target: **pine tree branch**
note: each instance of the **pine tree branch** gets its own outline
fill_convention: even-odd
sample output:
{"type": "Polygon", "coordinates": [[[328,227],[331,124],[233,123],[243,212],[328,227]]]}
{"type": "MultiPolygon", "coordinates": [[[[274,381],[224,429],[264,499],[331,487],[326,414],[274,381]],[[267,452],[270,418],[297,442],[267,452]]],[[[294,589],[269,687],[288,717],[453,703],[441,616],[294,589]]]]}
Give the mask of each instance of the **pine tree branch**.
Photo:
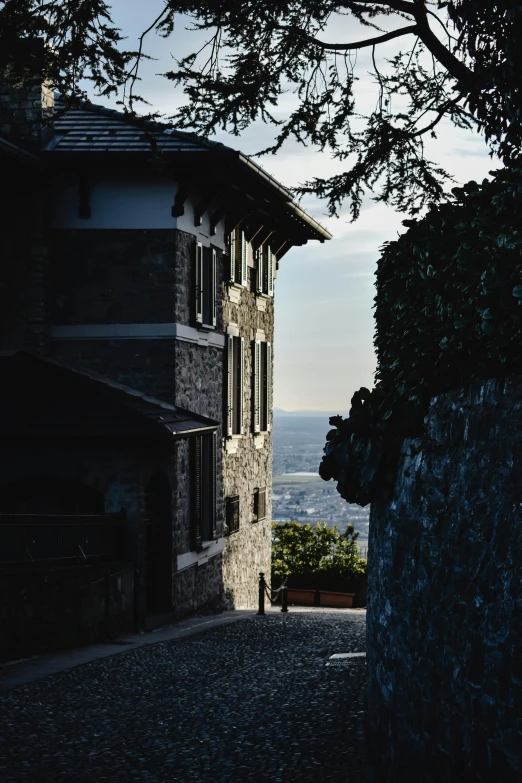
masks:
{"type": "MultiPolygon", "coordinates": [[[[374,38],[360,41],[340,44],[323,42],[301,31],[294,31],[311,43],[318,46],[322,49],[335,51],[352,50],[371,46],[391,40],[395,38],[414,33],[419,35],[417,25],[410,25],[374,38]]],[[[277,29],[285,30],[289,28],[279,25],[277,29]]]]}

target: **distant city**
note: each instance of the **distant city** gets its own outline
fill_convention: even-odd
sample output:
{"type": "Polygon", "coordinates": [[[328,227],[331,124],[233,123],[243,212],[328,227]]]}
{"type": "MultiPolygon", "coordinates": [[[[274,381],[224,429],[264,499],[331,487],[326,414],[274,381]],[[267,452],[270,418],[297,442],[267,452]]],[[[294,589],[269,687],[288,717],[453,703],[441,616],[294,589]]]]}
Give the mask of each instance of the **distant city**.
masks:
{"type": "Polygon", "coordinates": [[[350,522],[359,534],[358,543],[361,554],[365,557],[367,550],[370,505],[363,508],[354,504],[349,504],[338,494],[335,481],[325,482],[318,476],[318,468],[323,455],[326,434],[331,428],[328,421],[329,415],[316,412],[287,412],[275,409],[273,429],[273,476],[272,517],[274,521],[295,520],[302,523],[313,523],[324,520],[331,526],[336,525],[343,531],[350,522]]]}

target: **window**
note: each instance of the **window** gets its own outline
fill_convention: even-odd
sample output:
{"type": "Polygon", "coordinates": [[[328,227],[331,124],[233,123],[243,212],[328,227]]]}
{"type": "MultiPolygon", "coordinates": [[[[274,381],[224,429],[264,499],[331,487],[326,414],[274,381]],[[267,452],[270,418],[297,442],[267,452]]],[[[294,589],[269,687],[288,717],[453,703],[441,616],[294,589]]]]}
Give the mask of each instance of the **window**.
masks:
{"type": "Polygon", "coordinates": [[[264,487],[256,490],[254,494],[254,521],[263,521],[266,517],[266,487],[264,487]]]}
{"type": "Polygon", "coordinates": [[[228,335],[228,349],[227,353],[228,367],[227,398],[227,435],[231,436],[243,434],[243,407],[244,385],[244,338],[237,336],[228,335]]]}
{"type": "Polygon", "coordinates": [[[272,348],[270,343],[256,340],[253,345],[253,364],[254,368],[253,379],[253,400],[254,404],[253,417],[253,428],[254,432],[265,432],[270,430],[270,420],[272,405],[271,393],[272,389],[272,348]]]}
{"type": "Polygon", "coordinates": [[[237,228],[229,235],[228,252],[230,263],[230,281],[239,285],[247,286],[248,282],[247,251],[247,242],[244,232],[237,228]]]}
{"type": "Polygon", "coordinates": [[[202,243],[197,243],[196,248],[196,261],[194,275],[195,279],[194,282],[195,322],[207,328],[214,328],[217,322],[216,315],[217,291],[217,254],[215,248],[203,247],[202,243]]]}
{"type": "Polygon", "coordinates": [[[274,290],[274,268],[276,260],[269,245],[265,243],[261,247],[256,250],[254,255],[256,272],[256,293],[273,296],[274,290]]]}
{"type": "Polygon", "coordinates": [[[239,505],[239,495],[227,497],[226,504],[226,515],[227,535],[234,533],[239,531],[240,522],[239,505]]]}
{"type": "Polygon", "coordinates": [[[192,457],[192,484],[193,492],[192,515],[192,544],[194,549],[199,549],[203,541],[213,540],[216,536],[217,506],[217,432],[211,434],[195,436],[191,439],[192,457]]]}

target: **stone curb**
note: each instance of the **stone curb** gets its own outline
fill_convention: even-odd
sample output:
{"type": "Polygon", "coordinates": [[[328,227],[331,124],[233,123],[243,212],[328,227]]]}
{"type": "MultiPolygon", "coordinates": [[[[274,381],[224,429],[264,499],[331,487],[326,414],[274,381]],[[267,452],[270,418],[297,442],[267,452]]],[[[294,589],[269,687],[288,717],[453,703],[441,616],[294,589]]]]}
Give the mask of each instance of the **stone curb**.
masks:
{"type": "Polygon", "coordinates": [[[228,610],[217,616],[209,617],[194,617],[154,631],[122,636],[112,642],[104,644],[96,644],[81,648],[46,654],[28,659],[0,664],[0,692],[10,690],[67,670],[108,657],[120,654],[130,650],[186,637],[217,627],[253,617],[257,614],[252,610],[228,610]]]}

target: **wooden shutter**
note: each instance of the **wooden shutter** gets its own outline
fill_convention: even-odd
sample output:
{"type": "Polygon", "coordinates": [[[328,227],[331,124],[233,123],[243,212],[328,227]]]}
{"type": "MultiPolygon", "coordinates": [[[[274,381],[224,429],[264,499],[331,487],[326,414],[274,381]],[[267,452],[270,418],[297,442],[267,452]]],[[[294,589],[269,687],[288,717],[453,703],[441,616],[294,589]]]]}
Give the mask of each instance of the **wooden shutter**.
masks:
{"type": "Polygon", "coordinates": [[[262,382],[261,359],[261,342],[256,340],[254,343],[253,358],[253,364],[254,368],[253,375],[253,400],[254,404],[253,421],[253,426],[254,432],[260,432],[261,428],[261,415],[262,393],[262,382]]]}
{"type": "Polygon", "coordinates": [[[240,231],[240,271],[241,275],[240,280],[240,284],[243,286],[247,286],[248,282],[247,249],[247,243],[244,231],[240,231]]]}
{"type": "Polygon", "coordinates": [[[263,285],[264,251],[264,247],[260,246],[256,252],[256,289],[257,293],[263,293],[263,285]]]}
{"type": "Polygon", "coordinates": [[[236,273],[237,241],[237,230],[233,230],[229,237],[229,277],[231,282],[236,282],[236,273]]]}
{"type": "Polygon", "coordinates": [[[202,541],[202,494],[203,489],[202,462],[202,436],[195,436],[192,440],[193,457],[192,460],[192,497],[193,501],[192,516],[192,545],[194,549],[198,549],[201,545],[202,541]]]}
{"type": "Polygon", "coordinates": [[[272,400],[272,348],[271,343],[267,342],[266,345],[266,428],[269,432],[271,428],[272,400]]]}
{"type": "Polygon", "coordinates": [[[203,294],[204,296],[203,287],[204,271],[203,246],[197,242],[196,249],[195,292],[195,298],[196,302],[195,311],[195,319],[197,323],[203,323],[203,294]]]}
{"type": "Polygon", "coordinates": [[[262,293],[266,294],[268,293],[269,277],[269,259],[270,249],[268,245],[263,246],[263,263],[262,286],[262,293]]]}
{"type": "Polygon", "coordinates": [[[227,534],[229,535],[238,531],[240,526],[240,514],[239,503],[240,499],[238,495],[227,498],[226,505],[226,512],[227,534]]]}
{"type": "Polygon", "coordinates": [[[227,337],[227,362],[228,366],[227,371],[227,435],[233,435],[234,411],[234,340],[233,336],[229,335],[227,337]]]}
{"type": "Polygon", "coordinates": [[[256,489],[254,496],[254,512],[256,519],[255,521],[260,521],[266,519],[266,488],[267,487],[256,489]]]}
{"type": "Polygon", "coordinates": [[[243,423],[244,419],[244,345],[244,337],[238,337],[238,356],[237,379],[237,409],[238,425],[237,430],[239,434],[244,434],[244,427],[243,423]]]}
{"type": "Polygon", "coordinates": [[[210,309],[211,325],[215,327],[217,324],[217,251],[213,248],[211,252],[210,287],[210,309]]]}
{"type": "Polygon", "coordinates": [[[213,539],[216,538],[217,532],[217,432],[213,432],[211,438],[211,444],[210,467],[211,477],[210,486],[211,496],[210,511],[211,515],[210,526],[213,539]]]}
{"type": "Polygon", "coordinates": [[[269,246],[267,248],[267,288],[266,293],[272,297],[274,293],[274,267],[276,260],[269,246]]]}

